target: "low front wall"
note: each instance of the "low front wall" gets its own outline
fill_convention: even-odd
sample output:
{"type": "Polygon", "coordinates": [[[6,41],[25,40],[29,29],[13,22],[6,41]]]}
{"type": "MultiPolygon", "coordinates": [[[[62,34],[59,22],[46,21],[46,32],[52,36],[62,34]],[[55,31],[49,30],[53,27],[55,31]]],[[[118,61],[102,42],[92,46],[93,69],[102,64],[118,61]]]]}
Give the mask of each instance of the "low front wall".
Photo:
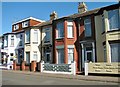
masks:
{"type": "Polygon", "coordinates": [[[114,63],[116,62],[112,63],[86,63],[85,65],[85,69],[89,69],[87,70],[84,71],[86,72],[87,71],[89,73],[104,74],[120,74],[120,63],[114,63]],[[89,68],[86,68],[87,67],[89,68]]]}

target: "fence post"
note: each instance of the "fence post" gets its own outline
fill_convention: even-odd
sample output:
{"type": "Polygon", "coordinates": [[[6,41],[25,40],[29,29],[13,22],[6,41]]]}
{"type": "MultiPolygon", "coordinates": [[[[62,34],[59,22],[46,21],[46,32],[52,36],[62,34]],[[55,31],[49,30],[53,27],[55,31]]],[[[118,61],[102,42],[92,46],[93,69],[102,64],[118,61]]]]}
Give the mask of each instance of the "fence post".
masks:
{"type": "Polygon", "coordinates": [[[76,62],[74,60],[71,64],[71,68],[72,70],[71,71],[73,75],[76,75],[76,62]]]}
{"type": "Polygon", "coordinates": [[[84,71],[85,69],[84,73],[85,71],[85,76],[88,76],[88,63],[86,61],[85,66],[85,67],[84,71]]]}
{"type": "Polygon", "coordinates": [[[40,66],[40,72],[43,72],[43,67],[44,61],[41,61],[40,66]]]}

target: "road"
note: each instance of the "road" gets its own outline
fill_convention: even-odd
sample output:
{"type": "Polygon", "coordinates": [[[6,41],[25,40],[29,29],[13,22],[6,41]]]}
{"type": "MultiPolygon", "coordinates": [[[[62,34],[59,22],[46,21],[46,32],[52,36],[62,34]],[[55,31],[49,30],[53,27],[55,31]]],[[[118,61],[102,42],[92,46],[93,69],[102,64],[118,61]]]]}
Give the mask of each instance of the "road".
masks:
{"type": "Polygon", "coordinates": [[[116,83],[105,82],[93,81],[87,81],[83,80],[71,79],[59,78],[44,76],[38,75],[40,74],[35,74],[33,73],[32,75],[30,74],[19,73],[7,71],[2,71],[2,85],[119,85],[116,83]]]}

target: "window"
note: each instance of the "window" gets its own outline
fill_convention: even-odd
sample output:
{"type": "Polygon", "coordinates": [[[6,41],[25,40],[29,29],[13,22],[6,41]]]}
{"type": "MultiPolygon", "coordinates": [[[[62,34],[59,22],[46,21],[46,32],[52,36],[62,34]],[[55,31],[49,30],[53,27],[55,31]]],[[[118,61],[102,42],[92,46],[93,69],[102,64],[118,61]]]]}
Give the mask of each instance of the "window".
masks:
{"type": "Polygon", "coordinates": [[[73,38],[73,25],[67,25],[67,34],[68,38],[73,38]]]}
{"type": "Polygon", "coordinates": [[[8,46],[8,36],[5,36],[5,40],[4,44],[6,45],[3,46],[8,46]]]}
{"type": "Polygon", "coordinates": [[[120,22],[119,17],[119,10],[117,9],[113,10],[108,11],[108,15],[109,25],[109,29],[110,27],[109,31],[114,30],[118,30],[120,26],[119,25],[119,20],[120,22]]]}
{"type": "Polygon", "coordinates": [[[50,35],[50,31],[46,31],[45,34],[45,43],[50,42],[50,37],[51,39],[50,35]]]}
{"type": "Polygon", "coordinates": [[[104,15],[102,15],[102,33],[105,32],[105,26],[104,15]]]}
{"type": "Polygon", "coordinates": [[[64,26],[63,22],[59,22],[57,25],[57,36],[56,34],[57,38],[63,38],[64,36],[64,26]]]}
{"type": "Polygon", "coordinates": [[[30,52],[26,52],[26,64],[30,64],[30,52]]]}
{"type": "Polygon", "coordinates": [[[91,35],[91,19],[89,18],[85,18],[84,22],[85,28],[85,35],[86,37],[90,37],[91,35]]]}
{"type": "Polygon", "coordinates": [[[38,31],[36,30],[34,30],[34,42],[38,42],[38,31]]]}
{"type": "Polygon", "coordinates": [[[58,54],[58,64],[63,64],[64,62],[64,49],[59,49],[57,50],[58,54]]]}
{"type": "Polygon", "coordinates": [[[111,52],[111,62],[120,62],[120,43],[116,43],[114,44],[110,44],[111,52]]]}
{"type": "Polygon", "coordinates": [[[33,56],[33,58],[36,62],[38,58],[37,51],[34,51],[33,56]]]}
{"type": "Polygon", "coordinates": [[[20,35],[20,39],[19,46],[22,46],[22,39],[23,37],[21,33],[20,35]]]}
{"type": "Polygon", "coordinates": [[[11,46],[14,46],[14,35],[11,35],[11,46]]]}
{"type": "Polygon", "coordinates": [[[74,48],[69,48],[68,51],[68,64],[72,64],[71,63],[74,59],[74,48]]]}
{"type": "Polygon", "coordinates": [[[30,30],[27,30],[26,33],[26,43],[30,43],[30,30]]]}
{"type": "Polygon", "coordinates": [[[14,30],[20,29],[19,28],[19,24],[15,24],[17,25],[14,25],[14,30]]]}
{"type": "Polygon", "coordinates": [[[22,23],[22,28],[28,27],[29,22],[27,21],[22,23]]]}
{"type": "Polygon", "coordinates": [[[106,55],[106,46],[104,46],[104,62],[107,62],[106,55]]]}

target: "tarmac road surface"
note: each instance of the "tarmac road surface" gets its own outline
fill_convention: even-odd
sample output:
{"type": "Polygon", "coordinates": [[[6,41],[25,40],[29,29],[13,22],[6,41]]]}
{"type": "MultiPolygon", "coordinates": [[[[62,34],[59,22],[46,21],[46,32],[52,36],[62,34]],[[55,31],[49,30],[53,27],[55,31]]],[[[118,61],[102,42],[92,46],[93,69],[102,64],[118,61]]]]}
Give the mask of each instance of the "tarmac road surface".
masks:
{"type": "Polygon", "coordinates": [[[26,74],[23,73],[11,72],[8,70],[3,70],[2,73],[2,85],[118,85],[118,83],[105,82],[95,81],[87,81],[83,80],[71,79],[60,78],[50,77],[42,75],[36,74],[33,73],[32,75],[26,72],[26,74]]]}

